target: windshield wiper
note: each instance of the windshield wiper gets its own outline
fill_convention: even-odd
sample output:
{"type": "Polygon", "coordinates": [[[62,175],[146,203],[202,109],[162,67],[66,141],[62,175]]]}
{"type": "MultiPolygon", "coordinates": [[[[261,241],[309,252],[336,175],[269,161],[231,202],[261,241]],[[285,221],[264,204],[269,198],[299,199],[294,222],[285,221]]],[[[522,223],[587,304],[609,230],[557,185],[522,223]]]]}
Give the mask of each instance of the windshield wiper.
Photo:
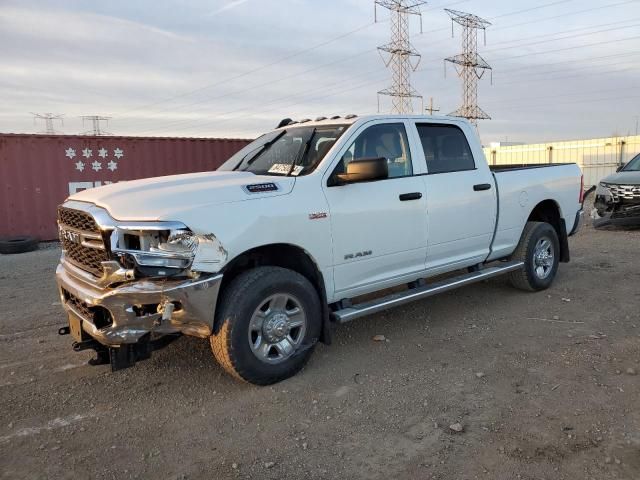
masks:
{"type": "Polygon", "coordinates": [[[248,157],[252,156],[246,163],[246,167],[250,166],[266,148],[270,147],[270,146],[286,133],[286,130],[282,130],[273,138],[256,149],[248,152],[232,170],[234,171],[238,170],[248,157]]]}
{"type": "Polygon", "coordinates": [[[316,130],[314,127],[308,134],[308,135],[303,141],[303,148],[301,148],[300,152],[293,161],[291,166],[286,175],[286,176],[290,176],[292,172],[298,163],[298,162],[302,160],[307,153],[310,145],[310,143],[315,134],[316,130]]]}

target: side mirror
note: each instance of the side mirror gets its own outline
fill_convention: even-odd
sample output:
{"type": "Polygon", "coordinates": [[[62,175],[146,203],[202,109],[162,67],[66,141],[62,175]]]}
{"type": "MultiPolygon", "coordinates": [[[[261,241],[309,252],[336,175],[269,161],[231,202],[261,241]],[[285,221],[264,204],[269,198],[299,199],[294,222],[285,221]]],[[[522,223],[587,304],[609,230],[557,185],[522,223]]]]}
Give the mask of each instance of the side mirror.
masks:
{"type": "Polygon", "coordinates": [[[336,174],[337,184],[343,184],[363,182],[388,178],[388,166],[387,159],[383,157],[368,157],[354,159],[347,164],[347,169],[346,173],[342,173],[336,174]]]}
{"type": "Polygon", "coordinates": [[[621,165],[617,167],[616,172],[621,172],[619,171],[623,170],[626,165],[621,165]]]}

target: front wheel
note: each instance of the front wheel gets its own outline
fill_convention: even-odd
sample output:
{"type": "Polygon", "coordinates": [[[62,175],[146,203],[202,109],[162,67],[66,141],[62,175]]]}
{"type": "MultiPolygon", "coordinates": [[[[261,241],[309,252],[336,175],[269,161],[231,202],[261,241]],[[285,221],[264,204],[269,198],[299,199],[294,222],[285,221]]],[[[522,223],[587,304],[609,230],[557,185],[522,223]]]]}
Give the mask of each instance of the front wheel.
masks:
{"type": "Polygon", "coordinates": [[[538,291],[546,289],[552,284],[558,269],[560,252],[558,236],[555,230],[550,224],[542,222],[527,222],[519,243],[511,259],[524,261],[524,268],[510,273],[510,281],[514,287],[528,291],[538,291]]]}
{"type": "Polygon", "coordinates": [[[223,292],[217,320],[219,327],[210,340],[214,356],[226,371],[238,378],[257,385],[268,385],[293,376],[305,365],[311,355],[320,334],[321,324],[321,306],[315,288],[305,277],[296,272],[278,267],[259,267],[243,273],[236,277],[223,292]]]}

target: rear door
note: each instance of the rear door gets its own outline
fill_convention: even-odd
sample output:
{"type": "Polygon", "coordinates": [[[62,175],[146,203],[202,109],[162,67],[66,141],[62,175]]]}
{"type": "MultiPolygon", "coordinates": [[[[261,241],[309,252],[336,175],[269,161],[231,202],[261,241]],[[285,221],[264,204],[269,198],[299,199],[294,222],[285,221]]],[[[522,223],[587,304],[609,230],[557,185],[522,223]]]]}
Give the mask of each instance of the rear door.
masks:
{"type": "Polygon", "coordinates": [[[350,297],[378,289],[399,282],[403,278],[423,271],[426,251],[426,218],[425,185],[422,178],[415,175],[406,122],[399,120],[369,122],[358,129],[353,138],[338,154],[335,165],[329,170],[323,186],[330,210],[333,244],[335,294],[350,297]],[[347,164],[354,158],[385,157],[388,163],[389,178],[373,181],[331,186],[331,175],[344,172],[347,164]]]}
{"type": "Polygon", "coordinates": [[[421,160],[426,163],[427,174],[423,176],[427,198],[428,210],[428,233],[426,267],[430,272],[448,270],[472,265],[483,261],[488,255],[495,224],[497,205],[494,181],[479,144],[473,152],[462,128],[471,130],[466,124],[446,123],[441,124],[416,122],[415,125],[422,149],[420,153],[421,160]]]}

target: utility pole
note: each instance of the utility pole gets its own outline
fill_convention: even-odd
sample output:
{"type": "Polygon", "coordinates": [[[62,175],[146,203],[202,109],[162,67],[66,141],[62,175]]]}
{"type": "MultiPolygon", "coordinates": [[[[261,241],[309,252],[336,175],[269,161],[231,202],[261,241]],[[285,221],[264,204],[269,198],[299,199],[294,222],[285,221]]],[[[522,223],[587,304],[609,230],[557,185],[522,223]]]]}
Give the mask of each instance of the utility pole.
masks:
{"type": "MultiPolygon", "coordinates": [[[[477,33],[479,29],[483,30],[486,45],[486,29],[491,23],[475,15],[445,8],[452,20],[452,37],[453,35],[453,22],[457,23],[463,27],[462,43],[463,53],[445,59],[445,61],[456,65],[457,74],[462,80],[462,105],[449,115],[466,118],[473,124],[477,126],[477,120],[492,118],[477,105],[477,83],[487,70],[491,70],[491,66],[477,53],[477,33]]],[[[445,64],[445,75],[446,73],[446,62],[445,64]]]]}
{"type": "Polygon", "coordinates": [[[391,42],[378,48],[386,67],[392,66],[392,86],[378,92],[378,112],[380,108],[380,95],[390,96],[392,103],[392,113],[401,114],[413,112],[412,98],[423,98],[411,85],[410,80],[411,72],[417,69],[421,56],[414,48],[409,39],[409,15],[417,15],[420,19],[420,30],[422,34],[422,19],[419,7],[427,2],[423,0],[375,0],[374,7],[374,17],[377,22],[377,5],[389,10],[391,18],[391,42]]]}
{"type": "Polygon", "coordinates": [[[429,105],[425,110],[429,112],[429,115],[433,115],[433,112],[439,112],[440,110],[439,108],[435,108],[433,104],[433,97],[430,97],[429,101],[429,105]]]}
{"type": "Polygon", "coordinates": [[[639,128],[638,130],[639,122],[639,118],[640,116],[636,115],[635,118],[635,135],[638,136],[639,128]]]}
{"type": "Polygon", "coordinates": [[[61,123],[63,126],[63,114],[55,115],[52,113],[48,113],[40,114],[31,112],[34,118],[34,124],[39,120],[44,120],[45,126],[45,130],[37,133],[52,135],[60,134],[63,132],[56,131],[54,128],[54,120],[62,122],[61,123]]]}
{"type": "Polygon", "coordinates": [[[104,122],[108,124],[108,120],[112,117],[107,117],[95,115],[89,116],[82,116],[83,122],[83,126],[85,125],[85,121],[91,121],[92,125],[92,129],[86,131],[82,133],[82,135],[105,136],[112,135],[112,133],[105,131],[101,128],[101,122],[105,121],[104,122]]]}

